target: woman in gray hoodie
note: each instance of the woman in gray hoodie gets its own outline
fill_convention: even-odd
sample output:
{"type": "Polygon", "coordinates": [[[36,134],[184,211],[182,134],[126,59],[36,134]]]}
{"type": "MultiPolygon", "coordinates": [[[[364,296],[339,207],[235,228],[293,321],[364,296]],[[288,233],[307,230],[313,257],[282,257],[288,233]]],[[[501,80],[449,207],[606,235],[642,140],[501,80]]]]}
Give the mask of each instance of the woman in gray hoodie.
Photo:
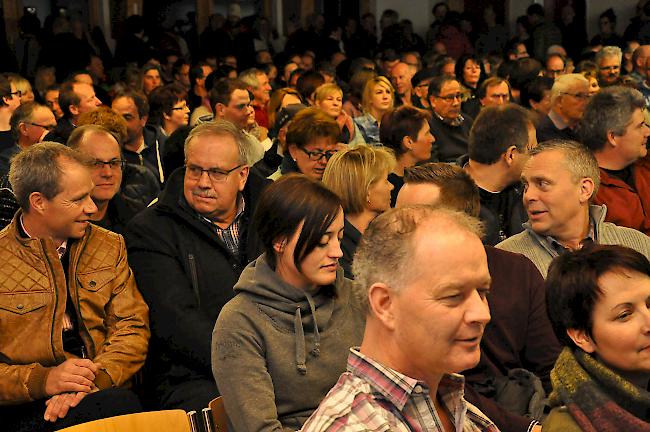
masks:
{"type": "Polygon", "coordinates": [[[258,204],[254,219],[265,253],[246,267],[234,289],[237,296],[225,305],[216,322],[212,340],[212,369],[231,423],[236,431],[279,431],[299,429],[345,370],[349,349],[361,342],[365,324],[365,314],[360,305],[360,298],[339,267],[338,262],[342,255],[340,242],[343,235],[344,217],[340,199],[319,182],[296,173],[281,178],[266,189],[258,204]]]}

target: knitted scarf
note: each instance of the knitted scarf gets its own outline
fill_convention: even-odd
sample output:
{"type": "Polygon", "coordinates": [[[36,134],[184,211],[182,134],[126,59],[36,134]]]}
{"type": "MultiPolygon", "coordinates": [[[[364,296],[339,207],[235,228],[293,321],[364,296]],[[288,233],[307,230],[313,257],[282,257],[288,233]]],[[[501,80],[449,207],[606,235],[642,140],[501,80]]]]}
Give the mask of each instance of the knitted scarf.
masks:
{"type": "Polygon", "coordinates": [[[553,391],[550,396],[551,406],[566,405],[573,419],[584,432],[591,432],[650,431],[650,393],[626,380],[590,355],[579,349],[573,350],[566,346],[561,353],[550,376],[553,386],[553,391]]]}

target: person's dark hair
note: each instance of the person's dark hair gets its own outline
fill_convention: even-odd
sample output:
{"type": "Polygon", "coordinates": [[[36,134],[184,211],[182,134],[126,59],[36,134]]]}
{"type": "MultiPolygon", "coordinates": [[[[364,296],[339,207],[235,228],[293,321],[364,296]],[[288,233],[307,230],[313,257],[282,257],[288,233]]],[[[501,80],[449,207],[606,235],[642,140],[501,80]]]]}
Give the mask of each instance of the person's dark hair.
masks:
{"type": "Polygon", "coordinates": [[[609,20],[612,24],[616,24],[617,20],[617,16],[612,8],[609,8],[600,14],[599,18],[608,18],[609,20]]]}
{"type": "MultiPolygon", "coordinates": [[[[434,70],[436,75],[442,75],[443,73],[442,71],[445,65],[450,64],[450,63],[455,65],[457,63],[456,62],[453,57],[445,55],[438,55],[433,63],[432,69],[434,70]]],[[[455,72],[454,75],[455,77],[455,72]]]]}
{"type": "Polygon", "coordinates": [[[79,69],[81,70],[76,70],[70,73],[67,77],[65,81],[68,81],[75,82],[78,75],[88,75],[92,77],[91,73],[88,70],[84,69],[79,69]]]}
{"type": "Polygon", "coordinates": [[[308,71],[301,75],[296,84],[296,88],[302,97],[306,101],[311,100],[313,94],[317,88],[321,85],[325,83],[324,77],[319,72],[313,71],[308,71]]]}
{"type": "Polygon", "coordinates": [[[298,148],[302,148],[310,143],[314,138],[323,137],[330,137],[335,143],[340,135],[340,130],[336,121],[323,112],[320,108],[314,107],[310,107],[297,113],[289,125],[286,136],[286,141],[287,145],[296,145],[298,148]]]}
{"type": "Polygon", "coordinates": [[[427,95],[428,99],[439,96],[442,88],[447,82],[458,81],[456,77],[448,75],[440,75],[435,77],[430,81],[427,95]]]}
{"type": "Polygon", "coordinates": [[[11,92],[11,85],[9,81],[4,74],[0,74],[0,107],[5,106],[7,106],[3,98],[10,98],[12,97],[11,92]]]}
{"type": "Polygon", "coordinates": [[[440,190],[440,195],[436,204],[442,206],[455,210],[461,211],[471,216],[478,217],[480,208],[480,201],[479,190],[473,179],[460,167],[446,163],[434,163],[430,162],[422,165],[406,168],[404,172],[404,184],[435,184],[440,190]]]}
{"type": "Polygon", "coordinates": [[[149,116],[150,109],[148,100],[146,96],[140,91],[133,89],[128,88],[115,94],[113,99],[114,101],[122,97],[126,98],[130,98],[134,103],[138,112],[139,117],[142,118],[149,116]]]}
{"type": "Polygon", "coordinates": [[[296,267],[300,272],[303,259],[318,246],[327,230],[342,209],[342,203],[336,194],[328,189],[322,182],[310,179],[302,174],[288,174],[279,179],[266,188],[259,201],[253,219],[253,223],[266,253],[266,259],[271,268],[275,268],[277,264],[276,253],[274,249],[274,244],[279,241],[288,241],[297,231],[302,223],[302,228],[297,241],[293,258],[296,267]]]}
{"type": "Polygon", "coordinates": [[[545,16],[545,12],[544,7],[540,4],[534,3],[529,6],[526,11],[527,15],[535,15],[539,16],[543,18],[545,16]]]}
{"type": "Polygon", "coordinates": [[[560,255],[550,265],[546,281],[546,294],[547,312],[556,336],[560,342],[569,347],[576,347],[573,341],[567,334],[568,329],[582,330],[592,337],[593,311],[596,304],[603,292],[598,280],[604,275],[611,272],[620,273],[637,272],[650,277],[650,263],[644,255],[632,249],[617,245],[594,245],[586,245],[580,250],[560,255]]]}
{"type": "Polygon", "coordinates": [[[470,159],[483,164],[495,164],[510,146],[514,145],[520,153],[525,153],[529,138],[529,127],[533,127],[529,112],[525,109],[513,103],[497,106],[484,107],[475,120],[470,131],[468,143],[468,151],[470,159]]]}
{"type": "Polygon", "coordinates": [[[20,124],[31,121],[35,110],[40,107],[47,108],[47,107],[38,103],[31,101],[33,102],[27,102],[20,105],[15,109],[11,116],[10,120],[10,124],[12,135],[15,140],[18,140],[19,136],[19,128],[20,124]]]}
{"type": "Polygon", "coordinates": [[[247,85],[242,81],[238,79],[228,78],[223,78],[216,81],[209,94],[210,104],[213,110],[218,103],[225,105],[229,105],[232,94],[235,90],[248,90],[247,85]]]}
{"type": "Polygon", "coordinates": [[[208,66],[210,65],[206,62],[201,61],[203,62],[199,62],[190,68],[190,76],[189,74],[190,81],[190,85],[192,89],[194,88],[196,84],[196,80],[202,78],[206,78],[205,74],[204,76],[203,66],[208,66]]]}
{"type": "Polygon", "coordinates": [[[65,118],[71,118],[72,114],[69,109],[70,105],[78,106],[81,100],[79,96],[74,92],[73,85],[76,84],[72,81],[65,81],[61,86],[59,90],[59,104],[65,118]]]}
{"type": "Polygon", "coordinates": [[[637,109],[645,110],[645,100],[643,96],[638,90],[622,86],[606,87],[591,98],[586,106],[584,114],[579,126],[579,130],[582,141],[588,148],[594,152],[602,150],[608,142],[608,135],[611,131],[616,137],[624,135],[634,113],[637,109]]]}
{"type": "Polygon", "coordinates": [[[431,12],[434,16],[435,15],[435,11],[440,7],[445,7],[448,13],[449,9],[449,6],[444,2],[437,2],[433,7],[431,12]]]}
{"type": "Polygon", "coordinates": [[[486,74],[483,63],[476,55],[470,54],[463,54],[457,61],[455,65],[455,74],[458,81],[464,86],[473,91],[475,90],[465,82],[463,71],[466,63],[471,60],[475,62],[479,66],[481,73],[478,81],[476,86],[478,87],[486,78],[486,74]]]}
{"type": "Polygon", "coordinates": [[[172,69],[172,73],[173,75],[180,74],[182,68],[186,65],[190,65],[190,63],[185,59],[186,58],[180,57],[179,58],[174,64],[172,69]]]}
{"type": "Polygon", "coordinates": [[[392,149],[397,159],[407,151],[403,144],[403,138],[407,136],[416,141],[419,132],[423,127],[425,122],[429,122],[430,114],[426,111],[410,106],[401,106],[384,114],[381,120],[380,127],[380,142],[385,146],[392,149]]]}
{"type": "Polygon", "coordinates": [[[477,89],[477,98],[482,99],[486,96],[488,88],[497,86],[503,84],[501,83],[506,83],[508,88],[508,93],[510,93],[510,86],[509,82],[505,79],[497,76],[488,78],[479,85],[477,89]]]}
{"type": "Polygon", "coordinates": [[[179,101],[186,100],[188,94],[180,84],[169,84],[157,88],[152,91],[149,96],[150,113],[148,121],[151,124],[159,126],[163,124],[163,114],[171,115],[173,108],[179,101]]]}
{"type": "Polygon", "coordinates": [[[523,58],[516,60],[511,66],[510,73],[508,80],[511,85],[511,88],[519,90],[523,89],[531,81],[538,76],[540,71],[542,70],[542,66],[540,62],[533,58],[523,58]]]}
{"type": "Polygon", "coordinates": [[[143,77],[147,72],[151,70],[155,70],[159,72],[160,75],[162,73],[161,69],[159,65],[155,63],[148,63],[142,66],[142,73],[143,77]]]}
{"type": "Polygon", "coordinates": [[[532,108],[530,104],[531,100],[539,104],[544,97],[544,92],[550,92],[554,82],[554,79],[544,76],[540,76],[534,78],[530,83],[521,90],[520,99],[521,105],[527,108],[532,108]]]}

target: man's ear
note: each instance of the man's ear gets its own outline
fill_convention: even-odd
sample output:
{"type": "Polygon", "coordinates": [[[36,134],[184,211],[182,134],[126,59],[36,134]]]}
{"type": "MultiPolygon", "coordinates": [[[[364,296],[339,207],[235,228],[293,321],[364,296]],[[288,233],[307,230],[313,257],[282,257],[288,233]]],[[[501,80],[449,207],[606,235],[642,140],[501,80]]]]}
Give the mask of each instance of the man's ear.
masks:
{"type": "Polygon", "coordinates": [[[79,107],[76,105],[71,104],[68,108],[69,108],[69,112],[74,116],[80,115],[79,114],[79,107]]]}
{"type": "Polygon", "coordinates": [[[413,141],[411,137],[407,136],[404,136],[402,140],[402,145],[407,149],[412,149],[413,145],[413,141]]]}
{"type": "Polygon", "coordinates": [[[368,298],[369,310],[374,317],[383,323],[384,326],[391,330],[395,329],[395,318],[394,310],[396,295],[395,290],[383,283],[375,283],[368,289],[368,298]]]}
{"type": "Polygon", "coordinates": [[[508,147],[504,153],[503,156],[504,160],[509,167],[515,162],[516,154],[517,152],[518,154],[518,148],[517,150],[516,146],[512,145],[512,146],[508,147]]]}
{"type": "Polygon", "coordinates": [[[43,214],[47,209],[48,201],[45,197],[41,192],[32,192],[29,196],[30,211],[33,211],[39,214],[43,214]]]}
{"type": "Polygon", "coordinates": [[[592,179],[585,177],[580,182],[580,202],[588,202],[592,197],[595,189],[595,185],[592,179]]]}
{"type": "Polygon", "coordinates": [[[607,142],[613,147],[617,147],[618,145],[617,141],[616,136],[613,132],[614,131],[608,131],[607,134],[607,142]]]}
{"type": "Polygon", "coordinates": [[[215,111],[216,117],[221,118],[223,118],[225,113],[226,105],[225,105],[221,103],[216,103],[215,106],[215,111]]]}
{"type": "Polygon", "coordinates": [[[281,254],[284,250],[286,246],[287,242],[287,238],[281,239],[276,240],[273,244],[273,248],[274,250],[277,254],[281,254]]]}
{"type": "Polygon", "coordinates": [[[148,116],[144,116],[140,118],[140,122],[142,127],[143,127],[147,124],[148,118],[148,116]]]}
{"type": "Polygon", "coordinates": [[[26,135],[27,131],[27,124],[23,123],[20,123],[18,126],[18,130],[20,135],[26,135]]]}
{"type": "Polygon", "coordinates": [[[584,351],[588,353],[592,353],[595,351],[596,347],[595,343],[585,330],[567,329],[567,334],[576,345],[584,351]]]}

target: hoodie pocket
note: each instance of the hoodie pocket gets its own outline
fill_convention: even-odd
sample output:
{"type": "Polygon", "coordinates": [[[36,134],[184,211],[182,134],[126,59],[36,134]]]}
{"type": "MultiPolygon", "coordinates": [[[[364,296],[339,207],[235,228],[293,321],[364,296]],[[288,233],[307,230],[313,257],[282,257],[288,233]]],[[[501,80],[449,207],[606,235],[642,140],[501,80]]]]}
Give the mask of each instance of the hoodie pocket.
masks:
{"type": "Polygon", "coordinates": [[[193,254],[188,254],[188,261],[190,273],[192,288],[194,292],[197,302],[199,308],[201,304],[199,292],[198,277],[196,262],[195,258],[193,254]]]}

